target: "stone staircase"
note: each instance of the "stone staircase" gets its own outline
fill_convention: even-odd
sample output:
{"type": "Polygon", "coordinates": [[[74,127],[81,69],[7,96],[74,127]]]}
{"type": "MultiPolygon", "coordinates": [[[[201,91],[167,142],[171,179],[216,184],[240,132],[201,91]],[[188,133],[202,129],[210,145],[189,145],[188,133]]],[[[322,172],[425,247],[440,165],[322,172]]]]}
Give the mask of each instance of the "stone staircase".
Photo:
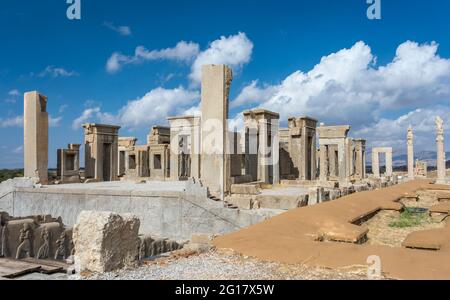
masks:
{"type": "Polygon", "coordinates": [[[222,202],[224,203],[224,207],[226,208],[233,209],[237,210],[238,208],[238,207],[226,201],[223,201],[219,198],[213,195],[210,195],[207,197],[213,201],[218,202],[222,202]]]}

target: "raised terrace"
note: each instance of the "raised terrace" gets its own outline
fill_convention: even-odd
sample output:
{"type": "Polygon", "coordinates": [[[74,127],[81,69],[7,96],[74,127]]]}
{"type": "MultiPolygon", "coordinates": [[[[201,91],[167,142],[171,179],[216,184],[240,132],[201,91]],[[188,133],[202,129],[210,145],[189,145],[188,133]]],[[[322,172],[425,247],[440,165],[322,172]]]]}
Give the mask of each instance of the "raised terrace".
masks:
{"type": "Polygon", "coordinates": [[[218,248],[231,249],[243,255],[275,262],[334,268],[342,268],[351,266],[366,265],[368,257],[376,255],[381,259],[383,273],[386,277],[400,279],[444,279],[450,277],[450,265],[446,262],[450,261],[450,223],[448,219],[448,207],[446,207],[440,220],[443,224],[441,228],[413,232],[403,241],[403,245],[398,247],[373,245],[367,242],[369,229],[364,223],[383,211],[400,211],[404,209],[403,199],[417,199],[419,193],[439,194],[441,198],[433,196],[437,202],[444,202],[443,193],[450,197],[450,187],[446,185],[433,185],[427,180],[416,180],[379,190],[358,193],[346,196],[331,202],[292,210],[267,221],[215,239],[214,243],[218,248]]]}

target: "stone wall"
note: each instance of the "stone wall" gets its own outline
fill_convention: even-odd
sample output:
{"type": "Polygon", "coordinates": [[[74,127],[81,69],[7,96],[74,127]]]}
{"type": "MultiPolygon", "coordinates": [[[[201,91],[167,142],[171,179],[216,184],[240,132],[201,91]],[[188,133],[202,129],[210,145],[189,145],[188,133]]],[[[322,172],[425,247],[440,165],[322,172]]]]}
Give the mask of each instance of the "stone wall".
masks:
{"type": "Polygon", "coordinates": [[[194,234],[225,234],[263,221],[273,215],[269,212],[261,211],[243,211],[224,208],[223,203],[213,201],[207,197],[207,191],[199,183],[191,182],[186,182],[186,192],[156,192],[99,190],[79,189],[33,188],[25,184],[26,187],[20,187],[20,182],[0,184],[0,191],[13,190],[12,194],[2,198],[0,193],[0,210],[18,217],[32,215],[50,214],[56,216],[60,216],[68,226],[73,226],[82,210],[105,211],[112,211],[118,213],[131,213],[139,217],[141,224],[140,233],[182,240],[189,239],[194,234]]]}

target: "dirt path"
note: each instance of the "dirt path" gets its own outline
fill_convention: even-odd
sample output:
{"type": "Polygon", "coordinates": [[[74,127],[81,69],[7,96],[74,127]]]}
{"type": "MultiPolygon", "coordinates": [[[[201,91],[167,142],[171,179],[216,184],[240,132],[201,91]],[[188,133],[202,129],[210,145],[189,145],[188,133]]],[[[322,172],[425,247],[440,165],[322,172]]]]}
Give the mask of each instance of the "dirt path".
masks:
{"type": "Polygon", "coordinates": [[[312,266],[338,268],[355,265],[365,265],[369,256],[380,256],[383,273],[390,278],[403,279],[450,279],[450,251],[429,251],[366,245],[359,245],[350,243],[322,242],[316,240],[321,238],[354,242],[368,231],[367,227],[350,224],[360,218],[385,208],[395,208],[399,199],[408,194],[412,194],[424,189],[435,189],[450,190],[449,186],[433,186],[426,180],[418,180],[384,189],[353,194],[334,201],[313,206],[296,209],[275,217],[267,221],[225,236],[219,237],[214,241],[217,248],[231,249],[241,254],[269,261],[293,264],[306,264],[312,266]]]}

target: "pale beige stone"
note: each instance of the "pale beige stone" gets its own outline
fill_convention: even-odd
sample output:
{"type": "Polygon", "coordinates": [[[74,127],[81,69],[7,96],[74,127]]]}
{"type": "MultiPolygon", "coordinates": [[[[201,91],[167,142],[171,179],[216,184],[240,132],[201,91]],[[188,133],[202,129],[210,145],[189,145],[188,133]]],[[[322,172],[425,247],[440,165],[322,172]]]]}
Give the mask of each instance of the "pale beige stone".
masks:
{"type": "Polygon", "coordinates": [[[277,113],[262,109],[250,110],[244,112],[245,134],[245,163],[246,175],[250,175],[253,181],[257,181],[269,184],[280,184],[280,179],[279,156],[280,152],[279,148],[280,144],[278,135],[279,133],[279,114],[277,113]]]}
{"type": "Polygon", "coordinates": [[[228,143],[228,124],[227,124],[229,105],[229,95],[231,83],[233,78],[231,69],[224,65],[204,65],[202,69],[201,100],[201,110],[202,114],[201,119],[201,179],[204,185],[209,189],[210,193],[222,199],[230,191],[231,181],[231,174],[230,156],[226,151],[228,143]]]}
{"type": "Polygon", "coordinates": [[[25,93],[24,98],[24,176],[34,178],[41,184],[48,184],[48,124],[47,101],[47,97],[35,91],[25,93]]]}
{"type": "Polygon", "coordinates": [[[120,127],[118,126],[95,124],[85,124],[83,127],[85,131],[85,175],[86,179],[96,181],[118,181],[119,165],[118,167],[119,161],[118,157],[119,153],[118,148],[118,134],[120,127]]]}
{"type": "Polygon", "coordinates": [[[407,165],[408,171],[408,178],[410,179],[414,179],[414,135],[412,127],[410,126],[408,130],[407,139],[407,155],[408,161],[407,165]]]}
{"type": "Polygon", "coordinates": [[[443,120],[439,117],[437,117],[436,120],[436,134],[437,156],[437,179],[436,183],[441,184],[446,184],[446,158],[444,142],[444,124],[443,120]]]}
{"type": "Polygon", "coordinates": [[[138,218],[130,214],[125,214],[121,215],[110,212],[82,211],[78,217],[77,222],[73,230],[73,239],[75,247],[75,263],[77,272],[82,272],[87,271],[100,273],[112,271],[135,265],[138,259],[139,238],[138,237],[140,222],[138,218]]]}

